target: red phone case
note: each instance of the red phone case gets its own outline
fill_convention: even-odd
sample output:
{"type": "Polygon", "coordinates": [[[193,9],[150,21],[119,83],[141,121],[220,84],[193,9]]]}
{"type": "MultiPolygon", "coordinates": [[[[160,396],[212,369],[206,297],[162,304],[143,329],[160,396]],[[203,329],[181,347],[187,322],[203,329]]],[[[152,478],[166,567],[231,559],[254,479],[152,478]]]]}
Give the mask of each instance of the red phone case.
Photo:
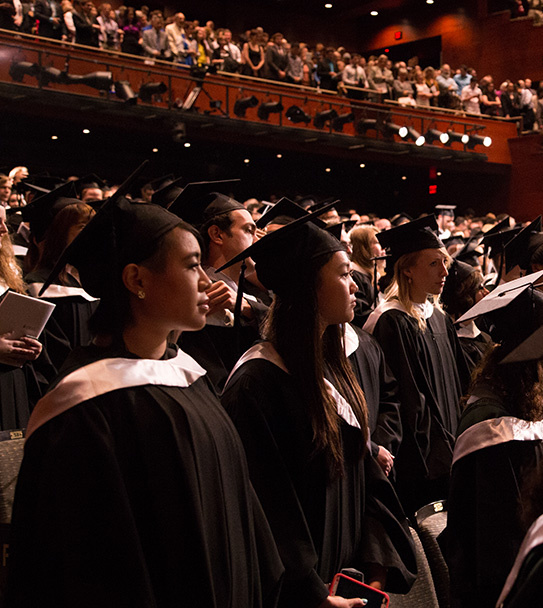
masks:
{"type": "Polygon", "coordinates": [[[335,575],[330,587],[329,595],[336,595],[347,598],[353,598],[358,597],[367,600],[366,606],[369,608],[388,608],[389,604],[389,596],[385,593],[341,573],[335,575]]]}

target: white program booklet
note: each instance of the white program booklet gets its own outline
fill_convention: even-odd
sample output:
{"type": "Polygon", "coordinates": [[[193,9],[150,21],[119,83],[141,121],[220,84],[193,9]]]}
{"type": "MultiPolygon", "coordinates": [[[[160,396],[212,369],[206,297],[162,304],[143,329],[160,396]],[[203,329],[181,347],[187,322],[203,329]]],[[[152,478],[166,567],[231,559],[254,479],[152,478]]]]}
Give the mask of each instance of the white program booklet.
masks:
{"type": "Polygon", "coordinates": [[[5,295],[0,302],[0,334],[14,332],[14,337],[30,336],[35,338],[39,337],[54,309],[55,305],[47,301],[11,291],[7,291],[5,295]]]}

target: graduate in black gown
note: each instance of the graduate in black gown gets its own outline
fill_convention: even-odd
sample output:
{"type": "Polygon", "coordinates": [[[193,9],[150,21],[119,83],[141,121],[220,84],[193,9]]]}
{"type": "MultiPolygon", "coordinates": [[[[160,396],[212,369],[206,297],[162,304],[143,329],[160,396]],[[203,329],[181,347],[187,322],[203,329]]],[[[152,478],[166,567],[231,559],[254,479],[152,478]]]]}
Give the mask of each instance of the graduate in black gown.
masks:
{"type": "Polygon", "coordinates": [[[370,316],[364,328],[374,335],[384,351],[386,360],[398,382],[403,436],[395,462],[397,490],[403,505],[410,514],[431,501],[446,499],[455,437],[460,412],[459,401],[469,379],[469,372],[451,320],[439,307],[438,299],[445,282],[449,257],[440,240],[435,236],[436,222],[432,215],[378,234],[378,238],[383,246],[389,248],[395,275],[385,295],[385,299],[370,316]]]}
{"type": "Polygon", "coordinates": [[[69,247],[59,266],[70,263],[78,269],[84,289],[102,300],[92,320],[93,345],[75,350],[50,392],[37,405],[30,421],[13,511],[7,605],[15,607],[101,608],[198,606],[204,608],[275,607],[283,570],[269,527],[249,480],[243,447],[233,425],[213,393],[204,369],[167,339],[171,332],[202,328],[209,304],[205,291],[210,283],[200,265],[200,247],[191,227],[161,208],[120,198],[112,198],[69,247]]]}
{"type": "Polygon", "coordinates": [[[453,460],[446,535],[446,554],[451,580],[451,607],[456,608],[490,608],[494,607],[530,522],[525,522],[522,516],[523,487],[528,476],[543,465],[543,368],[539,360],[517,361],[507,356],[543,322],[543,297],[531,287],[537,275],[530,276],[505,284],[479,303],[468,317],[480,310],[490,321],[495,345],[475,371],[459,425],[453,460]]]}
{"type": "Polygon", "coordinates": [[[343,244],[330,234],[308,222],[306,216],[266,236],[232,261],[236,262],[250,255],[255,262],[258,278],[275,295],[266,327],[266,340],[249,349],[237,363],[223,393],[222,402],[234,421],[246,449],[251,478],[267,515],[286,570],[280,606],[313,608],[335,606],[360,606],[359,601],[328,597],[327,585],[341,568],[354,566],[365,573],[367,583],[401,593],[409,590],[416,569],[411,541],[404,515],[390,483],[368,450],[368,418],[364,397],[346,358],[342,341],[342,323],[353,319],[355,287],[350,277],[350,263],[343,244]]]}
{"type": "MultiPolygon", "coordinates": [[[[29,337],[16,337],[10,332],[0,335],[0,430],[22,429],[26,426],[32,409],[41,395],[41,387],[38,381],[33,364],[39,356],[42,350],[42,344],[36,339],[29,337]]],[[[16,262],[6,224],[6,210],[0,206],[0,298],[9,290],[24,294],[25,286],[16,262]]]]}
{"type": "MultiPolygon", "coordinates": [[[[455,259],[452,263],[445,284],[441,298],[444,308],[454,321],[458,319],[475,304],[483,299],[489,292],[483,283],[483,278],[481,272],[469,264],[455,259]]],[[[492,343],[489,335],[479,329],[474,320],[470,320],[456,326],[456,330],[470,373],[473,371],[492,343]]]]}

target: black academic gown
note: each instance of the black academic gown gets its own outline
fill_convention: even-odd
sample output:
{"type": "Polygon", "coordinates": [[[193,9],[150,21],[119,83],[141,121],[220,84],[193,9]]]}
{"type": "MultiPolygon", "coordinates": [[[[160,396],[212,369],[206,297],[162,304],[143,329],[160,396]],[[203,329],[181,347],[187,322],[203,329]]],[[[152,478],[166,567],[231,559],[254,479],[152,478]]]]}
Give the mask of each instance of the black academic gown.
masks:
{"type": "MultiPolygon", "coordinates": [[[[83,290],[75,278],[68,275],[71,284],[66,286],[54,284],[40,297],[55,304],[55,308],[43,332],[43,342],[53,370],[53,376],[48,377],[49,381],[58,373],[71,351],[76,347],[89,345],[91,338],[89,327],[89,319],[97,308],[99,301],[89,296],[83,290]]],[[[25,277],[29,293],[36,298],[41,288],[51,272],[47,269],[36,269],[25,277]]]]}
{"type": "Polygon", "coordinates": [[[472,373],[492,344],[491,337],[482,331],[479,335],[473,338],[464,337],[460,336],[459,339],[470,373],[472,373]]]}
{"type": "Polygon", "coordinates": [[[168,361],[141,360],[123,351],[104,352],[94,347],[75,350],[69,362],[70,373],[37,405],[33,416],[44,416],[45,399],[57,406],[64,397],[81,402],[34,429],[32,419],[17,487],[13,513],[7,605],[20,607],[93,608],[177,608],[184,606],[207,608],[274,607],[283,570],[268,525],[249,481],[243,447],[230,420],[211,391],[206,375],[189,376],[189,386],[181,387],[185,372],[164,372],[180,355],[168,361]],[[77,369],[85,378],[76,381],[77,369]],[[129,385],[122,387],[127,372],[129,385]]]}
{"type": "MultiPolygon", "coordinates": [[[[469,379],[469,372],[452,323],[441,311],[435,309],[427,322],[427,328],[423,331],[419,328],[416,320],[402,310],[392,308],[379,315],[372,332],[385,354],[386,361],[398,382],[403,438],[395,461],[396,487],[403,505],[410,514],[429,502],[446,499],[455,437],[460,413],[459,402],[469,379]]],[[[379,308],[373,314],[378,315],[379,308]]]]}
{"type": "Polygon", "coordinates": [[[352,324],[358,327],[362,328],[374,307],[375,292],[369,274],[363,273],[354,269],[352,272],[352,277],[357,286],[357,290],[355,294],[356,302],[354,320],[353,318],[352,324]]]}
{"type": "Polygon", "coordinates": [[[451,581],[451,608],[493,608],[510,571],[526,531],[520,520],[520,502],[524,476],[541,463],[543,456],[543,423],[533,423],[522,441],[518,435],[514,440],[509,429],[514,426],[527,424],[510,415],[505,405],[495,397],[484,397],[469,405],[462,414],[451,477],[446,536],[446,552],[451,581]]]}
{"type": "Polygon", "coordinates": [[[356,377],[364,393],[367,405],[372,444],[372,456],[377,456],[378,446],[383,446],[395,456],[398,451],[402,435],[398,389],[398,384],[386,363],[384,353],[375,338],[365,331],[351,326],[349,330],[353,332],[356,344],[350,339],[346,339],[347,354],[356,377]]]}
{"type": "Polygon", "coordinates": [[[405,517],[390,484],[371,455],[363,456],[364,446],[360,430],[342,422],[341,431],[345,460],[345,471],[342,477],[329,481],[324,455],[315,455],[311,425],[301,406],[304,393],[290,375],[269,361],[259,359],[246,361],[233,374],[226,387],[221,400],[236,425],[245,447],[252,481],[270,523],[285,569],[285,580],[279,606],[283,608],[317,608],[329,593],[326,585],[341,568],[354,567],[363,571],[368,563],[378,563],[388,568],[387,590],[405,593],[411,586],[416,569],[411,539],[405,524],[405,517]]]}
{"type": "Polygon", "coordinates": [[[531,527],[523,541],[512,570],[502,591],[498,604],[499,608],[517,608],[538,607],[543,605],[543,516],[540,516],[531,527]]]}

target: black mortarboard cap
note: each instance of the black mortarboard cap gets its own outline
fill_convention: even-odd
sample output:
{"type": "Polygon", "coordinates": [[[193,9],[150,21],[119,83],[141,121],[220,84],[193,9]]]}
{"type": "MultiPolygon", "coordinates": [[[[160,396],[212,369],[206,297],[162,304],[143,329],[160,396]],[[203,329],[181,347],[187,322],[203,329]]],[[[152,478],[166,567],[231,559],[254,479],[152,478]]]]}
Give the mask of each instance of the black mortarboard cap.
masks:
{"type": "Polygon", "coordinates": [[[543,326],[540,326],[523,342],[509,353],[506,357],[501,360],[500,364],[518,363],[542,359],[543,357],[543,326]]]}
{"type": "Polygon", "coordinates": [[[515,348],[543,323],[543,295],[533,286],[542,280],[543,270],[498,286],[457,320],[457,324],[484,315],[488,323],[488,330],[494,342],[499,343],[502,349],[502,357],[515,348]]]}
{"type": "Polygon", "coordinates": [[[391,218],[390,222],[393,227],[396,227],[405,223],[412,221],[413,219],[410,215],[404,212],[400,212],[391,218]]]}
{"type": "Polygon", "coordinates": [[[187,184],[168,209],[182,219],[187,222],[198,228],[213,218],[230,212],[238,209],[245,210],[243,204],[228,196],[219,192],[220,190],[239,182],[239,179],[217,181],[197,182],[187,184]]]}
{"type": "Polygon", "coordinates": [[[357,221],[354,220],[345,220],[337,223],[324,226],[324,229],[332,234],[339,240],[341,240],[342,233],[345,228],[345,232],[349,232],[349,230],[353,228],[357,221]]]}
{"type": "Polygon", "coordinates": [[[161,187],[155,190],[151,200],[152,203],[159,205],[167,209],[179,195],[182,191],[181,183],[184,179],[180,177],[180,178],[169,180],[165,182],[162,181],[161,187]]]}
{"type": "Polygon", "coordinates": [[[503,252],[505,246],[521,231],[521,227],[515,227],[513,228],[509,228],[493,233],[493,229],[485,234],[482,241],[483,245],[489,248],[489,257],[492,259],[499,253],[503,252]]]}
{"type": "Polygon", "coordinates": [[[338,251],[345,251],[345,246],[334,236],[316,225],[314,221],[318,216],[328,209],[333,207],[334,201],[327,207],[322,208],[316,213],[308,214],[294,221],[280,229],[263,237],[219,269],[221,271],[249,257],[255,262],[257,275],[260,281],[266,288],[278,293],[282,293],[297,288],[307,275],[307,269],[311,262],[323,255],[338,251]]]}
{"type": "Polygon", "coordinates": [[[454,217],[454,210],[456,209],[456,205],[442,204],[435,206],[435,210],[438,215],[442,215],[454,217]]]}
{"type": "Polygon", "coordinates": [[[36,186],[37,188],[41,188],[47,191],[53,190],[64,184],[67,181],[59,177],[46,175],[39,175],[32,174],[31,176],[23,180],[24,185],[29,187],[36,186]]]}
{"type": "Polygon", "coordinates": [[[537,241],[540,240],[541,226],[542,215],[541,215],[519,232],[505,247],[506,273],[518,265],[522,270],[527,270],[530,264],[531,255],[539,245],[537,241]]]}
{"type": "Polygon", "coordinates": [[[404,255],[427,249],[438,249],[444,247],[443,243],[436,235],[434,231],[437,230],[437,223],[434,215],[429,215],[413,221],[385,231],[377,233],[377,238],[383,248],[387,249],[391,257],[390,261],[393,265],[404,255]]]}
{"type": "Polygon", "coordinates": [[[472,266],[480,266],[479,257],[484,254],[476,249],[480,246],[481,236],[476,235],[469,238],[461,249],[455,252],[452,256],[453,258],[466,263],[472,266]]]}
{"type": "Polygon", "coordinates": [[[267,210],[264,213],[256,222],[256,226],[259,228],[263,228],[271,223],[280,223],[284,225],[298,218],[305,216],[308,212],[297,204],[285,197],[282,197],[276,204],[271,207],[266,207],[267,210]],[[280,219],[282,221],[273,222],[280,219]]]}
{"type": "Polygon", "coordinates": [[[31,231],[37,242],[41,242],[45,237],[47,230],[58,212],[63,208],[70,204],[81,203],[79,199],[75,198],[75,190],[73,182],[67,182],[61,186],[35,199],[29,204],[22,208],[23,221],[29,222],[31,231]]]}
{"type": "Polygon", "coordinates": [[[96,188],[103,189],[106,185],[104,181],[94,173],[92,173],[78,179],[74,181],[75,186],[76,190],[78,196],[81,196],[84,189],[89,188],[96,188]]]}

